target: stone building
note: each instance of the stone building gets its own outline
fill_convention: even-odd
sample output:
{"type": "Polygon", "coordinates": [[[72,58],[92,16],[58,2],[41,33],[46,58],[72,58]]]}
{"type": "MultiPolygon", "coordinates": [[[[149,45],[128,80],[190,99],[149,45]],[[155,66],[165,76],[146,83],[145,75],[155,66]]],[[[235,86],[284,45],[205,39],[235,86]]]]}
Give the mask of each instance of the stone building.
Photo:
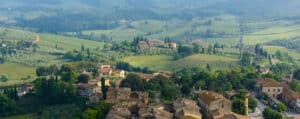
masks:
{"type": "Polygon", "coordinates": [[[77,94],[80,96],[85,96],[89,97],[96,93],[100,93],[100,94],[102,93],[101,88],[100,86],[99,88],[99,86],[86,83],[79,83],[75,86],[77,86],[77,94]]]}
{"type": "Polygon", "coordinates": [[[101,77],[112,77],[121,78],[125,78],[125,71],[123,70],[114,69],[109,65],[101,65],[100,63],[99,68],[98,70],[101,77]]]}
{"type": "Polygon", "coordinates": [[[153,38],[148,39],[150,40],[143,41],[145,40],[138,41],[138,45],[137,43],[139,49],[144,50],[144,49],[159,48],[159,47],[162,48],[168,48],[175,49],[177,48],[177,44],[174,42],[168,42],[153,38]]]}
{"type": "Polygon", "coordinates": [[[166,105],[158,104],[159,105],[148,106],[140,108],[138,112],[139,118],[140,119],[173,119],[174,116],[173,113],[171,113],[169,109],[167,109],[166,105]]]}
{"type": "Polygon", "coordinates": [[[214,116],[217,116],[223,113],[231,113],[231,104],[230,100],[226,99],[225,97],[214,92],[209,91],[206,91],[199,93],[198,98],[199,106],[200,104],[202,114],[204,114],[204,118],[210,119],[214,119],[214,116]]]}
{"type": "Polygon", "coordinates": [[[188,99],[184,99],[186,98],[178,100],[174,102],[173,101],[173,106],[175,114],[175,118],[178,119],[202,119],[202,114],[200,113],[200,109],[195,101],[188,99]]]}
{"type": "Polygon", "coordinates": [[[111,103],[116,103],[124,101],[127,102],[125,101],[129,102],[133,102],[143,104],[147,104],[148,102],[148,93],[139,91],[131,91],[131,89],[129,88],[109,88],[107,92],[107,95],[106,102],[111,103]]]}
{"type": "Polygon", "coordinates": [[[106,117],[106,119],[131,119],[131,111],[129,109],[130,105],[131,107],[130,103],[125,102],[122,102],[115,104],[111,109],[106,117]]]}
{"type": "Polygon", "coordinates": [[[279,94],[280,95],[283,91],[283,85],[276,81],[272,79],[268,78],[258,78],[260,79],[255,79],[256,85],[257,90],[259,95],[262,95],[262,93],[265,93],[274,98],[277,98],[279,94]]]}

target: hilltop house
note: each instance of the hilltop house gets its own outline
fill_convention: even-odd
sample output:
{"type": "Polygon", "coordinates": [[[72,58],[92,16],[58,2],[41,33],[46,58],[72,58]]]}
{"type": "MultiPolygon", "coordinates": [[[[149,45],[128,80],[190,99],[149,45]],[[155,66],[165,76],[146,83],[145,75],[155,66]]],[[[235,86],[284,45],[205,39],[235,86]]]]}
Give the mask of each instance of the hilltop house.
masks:
{"type": "Polygon", "coordinates": [[[155,48],[161,47],[166,48],[176,49],[177,48],[177,44],[174,42],[168,42],[159,40],[154,38],[150,38],[149,40],[143,41],[145,40],[138,41],[138,48],[144,50],[144,49],[155,48]]]}
{"type": "Polygon", "coordinates": [[[96,93],[101,93],[99,94],[103,93],[101,91],[101,87],[97,86],[98,85],[93,85],[85,83],[78,83],[77,86],[77,92],[79,96],[85,96],[89,97],[96,93]]]}
{"type": "MultiPolygon", "coordinates": [[[[204,114],[204,118],[207,119],[249,119],[249,117],[241,115],[231,112],[231,101],[227,99],[222,95],[220,95],[214,92],[208,91],[204,91],[200,93],[199,92],[198,98],[199,106],[200,104],[202,114],[204,114]]],[[[247,100],[246,101],[247,103],[247,100]]]]}
{"type": "Polygon", "coordinates": [[[200,109],[195,101],[188,99],[183,98],[183,99],[178,100],[174,102],[173,101],[173,106],[175,114],[176,119],[202,119],[202,116],[200,112],[200,109]]]}
{"type": "Polygon", "coordinates": [[[107,97],[105,101],[109,103],[115,103],[125,101],[130,102],[134,102],[142,104],[147,104],[148,102],[148,93],[139,91],[131,91],[131,89],[129,88],[109,88],[107,92],[107,97]]]}
{"type": "Polygon", "coordinates": [[[226,99],[225,97],[214,92],[208,91],[203,91],[205,92],[201,92],[198,96],[198,101],[201,108],[201,110],[204,115],[207,119],[214,119],[213,117],[218,115],[222,112],[229,113],[231,112],[231,104],[230,100],[226,99]]]}
{"type": "Polygon", "coordinates": [[[256,88],[258,92],[259,95],[262,95],[262,93],[265,93],[274,98],[277,98],[279,94],[280,95],[283,91],[283,85],[282,85],[278,82],[272,79],[268,78],[258,78],[260,79],[255,79],[256,84],[256,88]]]}
{"type": "Polygon", "coordinates": [[[100,65],[99,68],[99,72],[100,76],[105,77],[114,77],[121,78],[125,78],[125,71],[123,70],[119,70],[111,68],[111,66],[109,65],[100,65]]]}
{"type": "MultiPolygon", "coordinates": [[[[89,80],[88,83],[79,83],[76,85],[77,89],[77,94],[80,96],[84,96],[89,97],[91,103],[92,102],[96,102],[100,100],[102,93],[102,88],[101,90],[102,85],[100,80],[98,79],[91,79],[93,80],[89,80]]],[[[105,80],[105,84],[106,86],[110,86],[110,82],[109,80],[105,80]]]]}

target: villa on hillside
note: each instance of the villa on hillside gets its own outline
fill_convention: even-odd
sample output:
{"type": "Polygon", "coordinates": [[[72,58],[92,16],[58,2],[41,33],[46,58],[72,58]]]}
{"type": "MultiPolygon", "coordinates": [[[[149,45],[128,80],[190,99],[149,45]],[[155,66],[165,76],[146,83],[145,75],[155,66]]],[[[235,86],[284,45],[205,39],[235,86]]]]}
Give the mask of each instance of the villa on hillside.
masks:
{"type": "Polygon", "coordinates": [[[125,71],[123,70],[114,69],[109,65],[100,65],[98,70],[101,77],[112,77],[121,78],[125,78],[125,71]]]}
{"type": "Polygon", "coordinates": [[[231,101],[225,98],[224,96],[211,91],[204,91],[198,94],[198,101],[201,108],[201,111],[205,119],[249,119],[249,117],[231,112],[231,101]]]}
{"type": "Polygon", "coordinates": [[[283,91],[283,85],[276,81],[272,79],[268,78],[258,78],[260,79],[255,79],[256,84],[256,88],[258,92],[259,95],[263,95],[261,94],[265,93],[274,98],[277,98],[283,91]]]}
{"type": "Polygon", "coordinates": [[[175,49],[177,48],[177,44],[174,42],[161,41],[161,40],[153,38],[148,39],[150,40],[143,41],[145,40],[138,41],[138,45],[137,43],[139,49],[143,49],[141,50],[152,48],[156,48],[160,47],[165,48],[175,49]]]}

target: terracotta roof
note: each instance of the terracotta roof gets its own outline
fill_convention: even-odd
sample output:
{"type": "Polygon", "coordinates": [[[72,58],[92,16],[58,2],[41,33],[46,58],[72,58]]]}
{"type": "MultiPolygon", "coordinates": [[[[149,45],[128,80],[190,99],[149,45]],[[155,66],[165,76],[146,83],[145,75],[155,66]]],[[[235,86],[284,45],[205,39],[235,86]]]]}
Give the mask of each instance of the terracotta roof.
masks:
{"type": "Polygon", "coordinates": [[[256,83],[262,87],[283,87],[280,83],[270,78],[258,78],[260,79],[256,79],[256,83]]]}
{"type": "Polygon", "coordinates": [[[119,74],[125,70],[116,70],[118,69],[114,70],[111,72],[114,74],[119,74]]]}
{"type": "Polygon", "coordinates": [[[290,100],[295,100],[300,99],[300,94],[291,90],[292,89],[284,88],[282,95],[287,98],[292,99],[290,100]]]}
{"type": "Polygon", "coordinates": [[[104,69],[100,69],[100,73],[109,73],[113,70],[110,68],[102,68],[104,69]]]}
{"type": "Polygon", "coordinates": [[[199,94],[199,98],[206,104],[209,104],[214,101],[221,99],[225,99],[225,97],[214,92],[208,91],[204,92],[203,92],[199,94]]]}
{"type": "Polygon", "coordinates": [[[148,80],[153,78],[154,77],[156,76],[153,74],[147,74],[141,73],[140,72],[139,77],[148,81],[148,80]]]}

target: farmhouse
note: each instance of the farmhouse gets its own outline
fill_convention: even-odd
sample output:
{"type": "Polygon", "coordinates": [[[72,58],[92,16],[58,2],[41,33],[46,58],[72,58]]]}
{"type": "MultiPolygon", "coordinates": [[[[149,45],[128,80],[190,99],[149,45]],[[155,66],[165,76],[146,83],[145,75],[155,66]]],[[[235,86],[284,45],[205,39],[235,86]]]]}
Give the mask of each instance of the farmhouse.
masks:
{"type": "Polygon", "coordinates": [[[198,96],[198,101],[200,105],[202,111],[205,116],[209,119],[213,119],[213,116],[218,115],[222,112],[229,113],[231,112],[231,104],[230,100],[226,99],[225,97],[214,92],[208,91],[203,91],[205,92],[201,92],[198,96]]]}
{"type": "Polygon", "coordinates": [[[133,102],[141,104],[147,104],[148,102],[148,93],[139,91],[131,91],[131,89],[129,88],[109,88],[107,92],[107,97],[105,101],[109,103],[112,103],[125,102],[123,101],[128,102],[133,102]]]}
{"type": "Polygon", "coordinates": [[[283,85],[282,85],[276,81],[272,79],[268,78],[258,78],[260,79],[255,79],[257,90],[260,95],[262,95],[262,93],[265,93],[274,98],[277,98],[279,94],[280,95],[283,91],[283,85]]]}
{"type": "Polygon", "coordinates": [[[177,48],[177,44],[174,42],[170,42],[162,41],[158,39],[152,38],[148,39],[150,40],[144,40],[138,41],[138,45],[137,43],[138,48],[142,50],[152,48],[156,48],[160,47],[163,48],[167,48],[176,49],[177,48]]]}
{"type": "Polygon", "coordinates": [[[99,73],[101,77],[114,77],[121,78],[125,78],[125,71],[123,70],[119,70],[111,68],[111,66],[109,65],[100,65],[99,68],[99,73]]]}
{"type": "Polygon", "coordinates": [[[96,93],[101,93],[99,94],[103,93],[101,91],[101,87],[98,87],[100,86],[84,83],[78,83],[77,86],[77,94],[80,96],[85,96],[89,97],[96,93]]]}
{"type": "Polygon", "coordinates": [[[173,106],[175,113],[175,115],[176,119],[186,119],[184,118],[193,119],[202,119],[202,115],[200,113],[200,109],[195,101],[188,99],[184,99],[186,98],[179,100],[178,100],[174,102],[173,101],[173,106]]]}

